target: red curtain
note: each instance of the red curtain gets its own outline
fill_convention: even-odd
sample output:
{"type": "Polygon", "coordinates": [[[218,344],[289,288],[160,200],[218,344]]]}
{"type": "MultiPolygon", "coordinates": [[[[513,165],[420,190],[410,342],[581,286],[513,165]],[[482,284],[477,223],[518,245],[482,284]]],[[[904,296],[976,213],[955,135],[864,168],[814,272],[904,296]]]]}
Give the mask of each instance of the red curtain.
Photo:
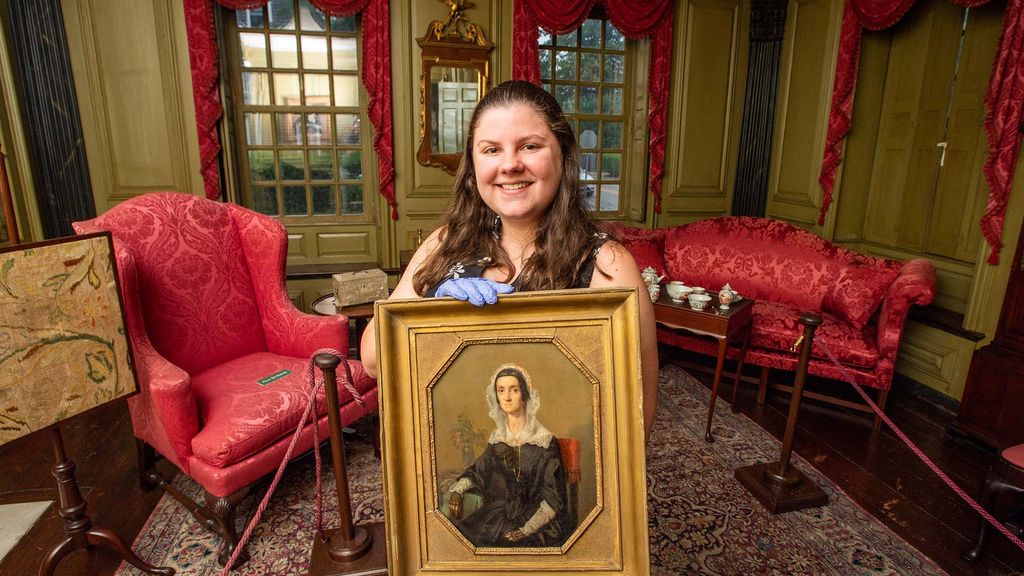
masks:
{"type": "MultiPolygon", "coordinates": [[[[391,207],[391,218],[398,219],[394,187],[394,168],[390,50],[390,26],[388,0],[309,0],[313,6],[332,16],[350,16],[362,12],[363,41],[362,46],[363,83],[369,95],[368,116],[375,129],[373,144],[378,155],[380,192],[391,207]]],[[[200,162],[207,198],[218,199],[221,192],[218,160],[221,149],[217,125],[222,113],[218,88],[218,67],[217,38],[213,14],[213,0],[185,0],[184,4],[200,150],[200,162]]],[[[232,9],[246,9],[264,6],[269,0],[216,0],[219,4],[232,9]]]]}
{"type": "MultiPolygon", "coordinates": [[[[991,251],[988,262],[996,265],[1001,245],[1001,237],[1007,201],[1020,148],[1024,100],[1024,0],[1008,0],[1004,17],[1003,31],[986,95],[987,113],[985,124],[989,145],[989,155],[983,168],[989,189],[989,200],[979,225],[991,251]]],[[[819,224],[824,224],[825,215],[832,201],[836,170],[841,160],[841,143],[850,130],[854,95],[857,79],[862,29],[879,30],[893,26],[909,9],[915,0],[847,0],[844,13],[824,155],[819,180],[823,193],[819,224]]],[[[956,4],[966,7],[980,6],[989,0],[951,0],[956,4]]]]}
{"type": "Polygon", "coordinates": [[[612,23],[629,39],[652,37],[649,76],[649,136],[650,174],[649,185],[656,213],[661,211],[661,185],[664,172],[665,139],[667,127],[667,110],[673,36],[674,0],[545,0],[516,0],[514,5],[513,78],[540,84],[538,37],[537,28],[541,27],[554,34],[563,34],[576,29],[582,24],[596,3],[603,5],[612,23]]]}

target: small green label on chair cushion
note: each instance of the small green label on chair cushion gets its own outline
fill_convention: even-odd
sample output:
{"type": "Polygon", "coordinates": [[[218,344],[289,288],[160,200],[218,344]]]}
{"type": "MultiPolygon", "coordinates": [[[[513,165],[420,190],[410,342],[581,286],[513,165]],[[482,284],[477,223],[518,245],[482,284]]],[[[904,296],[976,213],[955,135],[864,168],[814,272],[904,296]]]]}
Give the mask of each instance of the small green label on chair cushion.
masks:
{"type": "Polygon", "coordinates": [[[291,370],[286,369],[275,373],[263,378],[257,380],[258,384],[265,386],[279,379],[291,374],[291,370]]]}

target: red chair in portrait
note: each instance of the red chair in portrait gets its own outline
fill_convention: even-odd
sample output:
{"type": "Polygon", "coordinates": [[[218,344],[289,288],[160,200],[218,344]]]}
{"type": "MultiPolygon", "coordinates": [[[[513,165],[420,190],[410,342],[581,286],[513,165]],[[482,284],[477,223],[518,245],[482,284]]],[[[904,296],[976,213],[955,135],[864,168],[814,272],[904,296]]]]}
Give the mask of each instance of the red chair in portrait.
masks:
{"type": "MultiPolygon", "coordinates": [[[[121,203],[99,217],[73,224],[79,234],[108,229],[113,235],[130,336],[137,365],[141,393],[127,401],[138,446],[140,473],[144,487],[166,484],[154,468],[157,452],[203,487],[206,506],[186,505],[199,521],[223,538],[218,557],[224,564],[237,544],[234,511],[252,483],[278,468],[308,400],[308,358],[318,348],[348,351],[348,319],[344,316],[315,316],[298,312],[286,294],[284,279],[287,235],[278,221],[234,204],[217,202],[187,194],[163,192],[147,194],[121,203]]],[[[341,421],[345,425],[377,409],[377,387],[358,361],[347,360],[356,394],[339,385],[341,421]]],[[[313,426],[307,423],[293,454],[299,455],[313,446],[313,426]]],[[[328,437],[326,407],[321,390],[317,419],[322,440],[328,437]]]]}

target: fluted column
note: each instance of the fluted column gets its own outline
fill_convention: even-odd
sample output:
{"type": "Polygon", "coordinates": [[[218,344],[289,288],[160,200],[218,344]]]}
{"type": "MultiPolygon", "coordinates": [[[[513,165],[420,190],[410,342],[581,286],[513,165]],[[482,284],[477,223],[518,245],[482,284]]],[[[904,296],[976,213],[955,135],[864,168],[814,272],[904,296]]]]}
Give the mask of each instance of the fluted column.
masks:
{"type": "Polygon", "coordinates": [[[9,27],[23,122],[26,130],[34,183],[45,236],[51,238],[74,234],[69,223],[96,216],[83,140],[81,124],[59,0],[18,0],[7,2],[9,27]]]}
{"type": "Polygon", "coordinates": [[[732,215],[764,216],[767,197],[767,191],[778,82],[778,72],[786,19],[786,2],[782,0],[753,0],[751,8],[750,43],[745,97],[737,169],[732,208],[732,215]]]}

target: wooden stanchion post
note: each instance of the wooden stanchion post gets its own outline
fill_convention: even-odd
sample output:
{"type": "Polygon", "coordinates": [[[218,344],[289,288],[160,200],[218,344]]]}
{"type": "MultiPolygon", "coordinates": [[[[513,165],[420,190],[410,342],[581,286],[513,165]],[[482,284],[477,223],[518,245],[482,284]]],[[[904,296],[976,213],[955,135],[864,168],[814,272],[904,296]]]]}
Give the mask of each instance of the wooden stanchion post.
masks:
{"type": "Polygon", "coordinates": [[[309,570],[309,576],[370,576],[387,574],[386,547],[384,524],[380,522],[355,527],[352,518],[350,494],[344,455],[344,449],[335,371],[342,359],[332,354],[320,354],[314,360],[323,373],[330,432],[330,441],[337,494],[340,528],[326,531],[327,537],[325,542],[315,535],[309,570]]]}
{"type": "Polygon", "coordinates": [[[807,370],[812,349],[815,330],[822,322],[820,317],[812,313],[804,313],[799,320],[804,326],[803,339],[790,402],[789,411],[779,460],[775,462],[754,464],[738,468],[735,472],[735,478],[773,514],[826,505],[829,499],[825,492],[800,471],[790,465],[791,453],[807,370]]]}

